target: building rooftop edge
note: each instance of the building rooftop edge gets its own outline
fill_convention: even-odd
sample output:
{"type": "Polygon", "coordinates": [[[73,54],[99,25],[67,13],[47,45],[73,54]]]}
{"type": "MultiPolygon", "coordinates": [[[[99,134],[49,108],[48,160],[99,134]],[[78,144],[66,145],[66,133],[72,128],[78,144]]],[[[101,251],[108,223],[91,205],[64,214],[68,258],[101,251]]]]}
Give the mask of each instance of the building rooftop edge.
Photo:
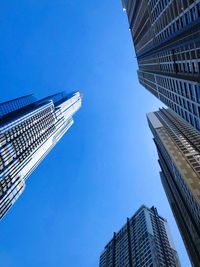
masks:
{"type": "MultiPolygon", "coordinates": [[[[142,204],[130,218],[131,219],[133,219],[138,213],[144,209],[150,211],[148,212],[153,212],[153,211],[152,207],[153,208],[157,209],[155,208],[157,207],[153,206],[150,208],[149,208],[144,204],[142,204]]],[[[102,254],[107,248],[107,247],[112,240],[114,238],[111,238],[106,244],[101,254],[99,255],[103,255],[102,254]]],[[[117,231],[113,233],[117,235],[121,230],[122,229],[125,227],[126,223],[125,224],[124,223],[122,227],[119,227],[121,228],[117,231]]],[[[167,220],[158,214],[160,219],[161,219],[167,223],[167,220]]],[[[129,217],[126,218],[129,219],[129,217]]]]}

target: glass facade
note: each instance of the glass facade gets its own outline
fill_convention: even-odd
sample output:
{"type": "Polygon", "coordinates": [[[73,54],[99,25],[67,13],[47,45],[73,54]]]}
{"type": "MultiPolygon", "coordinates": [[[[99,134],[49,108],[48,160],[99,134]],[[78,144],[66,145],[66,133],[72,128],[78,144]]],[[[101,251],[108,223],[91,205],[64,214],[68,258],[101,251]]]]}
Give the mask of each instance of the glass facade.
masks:
{"type": "Polygon", "coordinates": [[[200,132],[200,0],[143,0],[139,1],[133,0],[123,0],[123,5],[127,12],[131,32],[135,48],[139,68],[138,73],[139,80],[141,84],[170,108],[200,132]]]}
{"type": "Polygon", "coordinates": [[[0,125],[0,219],[5,215],[8,210],[14,203],[24,189],[25,185],[25,181],[27,178],[40,162],[48,153],[67,130],[69,129],[73,122],[72,116],[81,107],[81,96],[79,92],[76,92],[68,96],[62,93],[37,101],[31,96],[21,98],[1,104],[1,107],[4,107],[5,111],[2,115],[3,121],[0,125]],[[7,116],[10,110],[12,113],[12,117],[7,116]]]}
{"type": "Polygon", "coordinates": [[[167,196],[182,236],[192,264],[195,267],[199,266],[200,258],[200,179],[200,138],[199,133],[175,113],[171,110],[161,109],[161,110],[147,115],[150,128],[153,134],[159,157],[159,162],[161,169],[161,179],[167,196]]]}
{"type": "Polygon", "coordinates": [[[33,95],[28,95],[23,97],[22,97],[12,100],[2,103],[0,103],[0,119],[6,115],[7,115],[13,112],[29,105],[35,102],[36,100],[33,95]]]}
{"type": "Polygon", "coordinates": [[[123,226],[119,232],[113,234],[113,238],[106,246],[100,257],[100,267],[133,267],[131,266],[139,267],[143,266],[148,267],[168,267],[166,266],[175,267],[180,267],[179,261],[170,233],[167,222],[165,219],[158,215],[157,209],[153,207],[150,209],[144,206],[142,206],[133,216],[131,219],[127,219],[127,223],[123,226]]]}

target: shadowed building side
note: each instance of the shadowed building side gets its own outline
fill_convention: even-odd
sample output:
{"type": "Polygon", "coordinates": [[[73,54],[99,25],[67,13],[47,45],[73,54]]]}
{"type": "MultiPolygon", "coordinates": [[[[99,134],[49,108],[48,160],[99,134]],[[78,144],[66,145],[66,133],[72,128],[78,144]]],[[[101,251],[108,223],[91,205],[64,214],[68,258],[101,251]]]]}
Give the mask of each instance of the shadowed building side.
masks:
{"type": "Polygon", "coordinates": [[[133,0],[123,0],[123,6],[126,10],[128,18],[130,31],[132,36],[139,68],[138,73],[138,77],[141,84],[149,91],[196,129],[200,132],[200,0],[181,0],[168,1],[158,0],[143,0],[139,1],[133,0]]]}

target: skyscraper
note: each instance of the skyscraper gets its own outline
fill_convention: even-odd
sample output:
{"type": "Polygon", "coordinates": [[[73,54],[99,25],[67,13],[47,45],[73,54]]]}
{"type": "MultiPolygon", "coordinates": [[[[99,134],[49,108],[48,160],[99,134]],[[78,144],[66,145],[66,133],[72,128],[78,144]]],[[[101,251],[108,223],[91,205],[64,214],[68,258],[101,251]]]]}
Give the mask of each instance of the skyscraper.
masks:
{"type": "Polygon", "coordinates": [[[200,136],[198,132],[175,113],[171,110],[161,109],[161,110],[147,115],[150,128],[153,134],[159,157],[159,163],[162,170],[160,174],[162,182],[172,210],[182,236],[192,264],[196,267],[200,266],[200,136]]]}
{"type": "Polygon", "coordinates": [[[126,224],[121,228],[119,232],[114,233],[113,237],[109,243],[105,247],[105,248],[100,257],[100,267],[143,267],[141,266],[150,267],[180,267],[179,259],[172,240],[167,222],[167,221],[158,214],[157,209],[153,207],[150,209],[142,205],[137,211],[132,218],[128,218],[126,224]]]}
{"type": "Polygon", "coordinates": [[[4,216],[9,209],[15,202],[24,190],[25,186],[25,181],[41,161],[70,127],[73,123],[72,115],[81,107],[81,96],[79,92],[72,93],[68,95],[62,92],[37,101],[32,95],[29,95],[6,102],[0,104],[0,219],[4,216]]]}
{"type": "Polygon", "coordinates": [[[128,17],[130,30],[133,40],[139,68],[138,73],[139,80],[141,84],[165,104],[173,110],[185,120],[200,132],[200,0],[172,0],[122,0],[124,9],[126,10],[128,17]]]}

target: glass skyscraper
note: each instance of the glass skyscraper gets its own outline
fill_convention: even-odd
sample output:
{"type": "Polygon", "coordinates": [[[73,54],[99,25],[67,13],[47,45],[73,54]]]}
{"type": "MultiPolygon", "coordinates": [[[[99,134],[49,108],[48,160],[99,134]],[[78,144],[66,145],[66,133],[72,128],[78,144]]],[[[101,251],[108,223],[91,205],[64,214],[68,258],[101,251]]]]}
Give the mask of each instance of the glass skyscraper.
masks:
{"type": "Polygon", "coordinates": [[[106,246],[100,257],[99,267],[143,267],[141,266],[150,267],[181,267],[178,257],[170,232],[167,221],[158,214],[157,210],[154,206],[150,209],[143,205],[137,211],[130,219],[128,217],[126,224],[116,233],[114,233],[113,237],[106,246]]]}
{"type": "Polygon", "coordinates": [[[68,95],[63,92],[45,98],[37,101],[33,95],[29,95],[6,102],[0,104],[0,220],[12,206],[24,190],[25,186],[25,182],[28,177],[42,160],[70,127],[73,123],[72,115],[81,107],[81,96],[79,92],[75,92],[68,95]]]}
{"type": "Polygon", "coordinates": [[[122,0],[124,8],[128,16],[130,30],[133,40],[139,68],[138,73],[139,80],[141,84],[165,104],[200,132],[200,0],[122,0]]]}
{"type": "Polygon", "coordinates": [[[161,169],[161,180],[180,231],[190,258],[192,265],[196,267],[200,266],[200,136],[198,132],[181,118],[176,115],[172,110],[161,109],[160,111],[151,113],[147,115],[150,128],[153,134],[159,157],[159,162],[161,169]]]}

